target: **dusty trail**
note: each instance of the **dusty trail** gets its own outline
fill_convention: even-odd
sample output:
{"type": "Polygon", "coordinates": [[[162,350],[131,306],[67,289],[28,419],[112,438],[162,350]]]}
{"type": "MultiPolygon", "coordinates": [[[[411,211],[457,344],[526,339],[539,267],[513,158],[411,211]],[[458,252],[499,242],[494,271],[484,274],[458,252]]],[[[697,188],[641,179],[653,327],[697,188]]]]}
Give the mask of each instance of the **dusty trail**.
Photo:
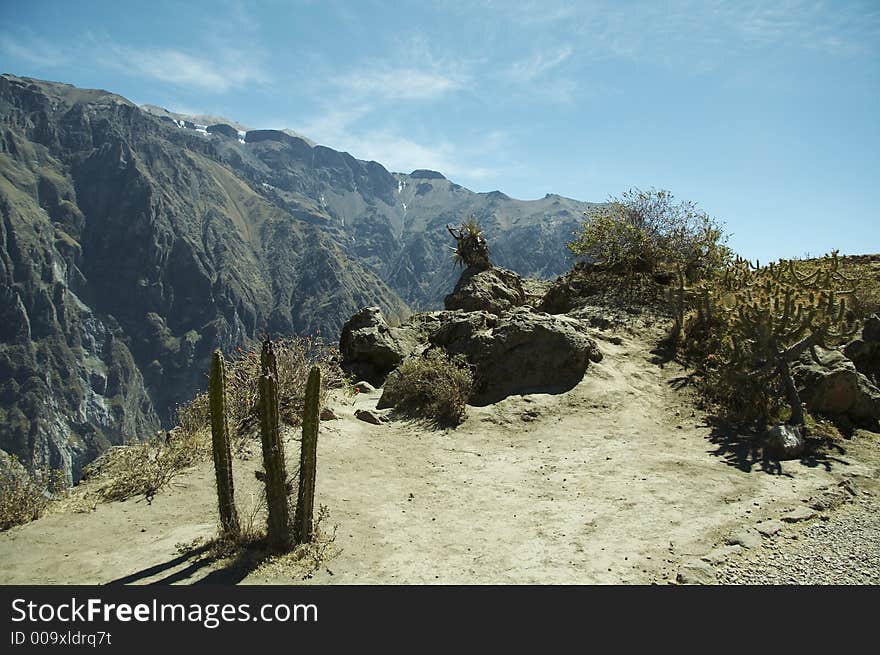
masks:
{"type": "MultiPolygon", "coordinates": [[[[331,509],[330,521],[338,525],[335,555],[307,582],[316,584],[405,583],[579,583],[644,583],[673,581],[682,565],[709,552],[731,534],[769,518],[775,518],[845,479],[856,482],[876,476],[876,450],[853,444],[858,457],[848,455],[822,462],[783,462],[780,476],[720,455],[704,418],[674,383],[684,372],[674,364],[655,365],[648,342],[627,336],[620,344],[601,342],[605,360],[591,367],[581,384],[566,394],[515,396],[491,406],[469,408],[469,419],[456,430],[434,431],[417,423],[396,421],[377,427],[353,418],[355,409],[375,406],[379,394],[363,394],[335,405],[339,420],[321,423],[316,499],[331,509]]],[[[162,493],[149,505],[133,501],[99,505],[94,513],[53,515],[0,535],[0,583],[59,583],[240,581],[246,583],[301,583],[276,572],[224,570],[209,561],[179,557],[174,544],[214,534],[215,501],[210,462],[184,477],[182,485],[162,493]]],[[[237,464],[236,489],[240,511],[245,514],[257,492],[257,458],[237,464]]],[[[295,440],[290,442],[290,460],[297,458],[295,440]]]]}

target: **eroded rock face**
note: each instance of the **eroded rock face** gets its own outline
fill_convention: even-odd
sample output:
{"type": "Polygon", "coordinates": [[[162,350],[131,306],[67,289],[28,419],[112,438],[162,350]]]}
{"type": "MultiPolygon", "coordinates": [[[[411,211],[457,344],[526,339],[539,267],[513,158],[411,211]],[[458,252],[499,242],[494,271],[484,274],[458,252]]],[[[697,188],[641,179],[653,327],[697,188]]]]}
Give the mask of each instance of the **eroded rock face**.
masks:
{"type": "Polygon", "coordinates": [[[811,412],[848,420],[854,424],[874,428],[880,420],[880,390],[863,374],[858,371],[852,361],[839,352],[817,348],[821,364],[812,360],[809,354],[805,354],[792,370],[801,398],[811,412]]]}
{"type": "MultiPolygon", "coordinates": [[[[385,302],[395,294],[340,247],[333,237],[301,217],[305,208],[283,209],[235,162],[234,156],[274,148],[276,144],[250,144],[184,129],[146,114],[130,102],[107,93],[0,74],[0,304],[0,449],[20,458],[28,470],[58,469],[70,480],[77,480],[84,466],[109,447],[143,439],[175,422],[175,409],[203,388],[212,350],[219,348],[227,352],[254,342],[267,332],[276,335],[311,333],[337,334],[346,316],[370,302],[396,313],[406,310],[401,302],[394,311],[385,302]]],[[[387,173],[389,194],[398,183],[387,173]]],[[[357,164],[361,172],[375,167],[357,164]]]]}
{"type": "Polygon", "coordinates": [[[444,305],[447,310],[484,311],[497,315],[505,311],[524,305],[526,298],[520,276],[510,270],[494,267],[483,270],[471,267],[463,271],[452,293],[445,297],[444,305]]]}
{"type": "Polygon", "coordinates": [[[471,402],[478,404],[492,403],[512,394],[538,392],[561,392],[572,388],[582,379],[590,361],[601,361],[601,353],[580,322],[564,316],[554,316],[535,312],[528,308],[520,308],[497,318],[487,312],[457,312],[430,336],[431,343],[445,349],[450,355],[463,354],[475,368],[475,388],[471,402]]]}

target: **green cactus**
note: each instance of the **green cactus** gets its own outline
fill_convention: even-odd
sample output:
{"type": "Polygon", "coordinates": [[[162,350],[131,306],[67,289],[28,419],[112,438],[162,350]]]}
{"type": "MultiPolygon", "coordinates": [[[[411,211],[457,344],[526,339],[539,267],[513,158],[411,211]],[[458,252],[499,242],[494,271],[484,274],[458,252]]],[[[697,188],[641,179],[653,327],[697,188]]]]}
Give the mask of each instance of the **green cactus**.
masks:
{"type": "Polygon", "coordinates": [[[297,543],[308,543],[312,541],[314,499],[316,472],[316,454],[319,422],[321,371],[318,366],[313,366],[310,372],[306,388],[302,424],[302,435],[298,497],[294,522],[294,533],[297,543]]]}
{"type": "Polygon", "coordinates": [[[218,350],[213,353],[209,382],[209,395],[213,453],[221,528],[224,535],[235,538],[240,534],[239,520],[235,505],[232,465],[226,403],[226,368],[222,353],[218,350]]]}
{"type": "Polygon", "coordinates": [[[804,415],[799,396],[790,370],[790,363],[809,350],[818,361],[815,346],[829,347],[854,332],[856,325],[848,323],[846,297],[853,291],[840,288],[851,282],[839,272],[837,253],[833,252],[821,260],[811,271],[803,272],[791,261],[763,266],[738,259],[731,265],[716,289],[701,301],[701,310],[720,318],[728,348],[728,356],[719,363],[756,388],[770,389],[768,382],[775,378],[780,381],[791,412],[790,424],[803,425],[804,415]]]}
{"type": "Polygon", "coordinates": [[[264,342],[261,357],[263,372],[259,379],[261,418],[261,433],[268,515],[268,545],[272,551],[281,552],[290,550],[293,544],[290,523],[288,498],[290,491],[288,484],[283,445],[281,439],[277,380],[274,373],[277,369],[272,342],[268,339],[264,342]]]}

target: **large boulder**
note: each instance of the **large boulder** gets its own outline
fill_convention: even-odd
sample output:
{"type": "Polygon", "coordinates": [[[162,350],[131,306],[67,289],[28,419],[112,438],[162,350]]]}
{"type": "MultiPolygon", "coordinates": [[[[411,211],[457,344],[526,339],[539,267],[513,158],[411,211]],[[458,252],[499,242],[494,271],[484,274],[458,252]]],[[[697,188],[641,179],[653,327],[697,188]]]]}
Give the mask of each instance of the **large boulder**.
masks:
{"type": "Polygon", "coordinates": [[[520,276],[513,271],[496,267],[481,270],[474,267],[469,267],[463,271],[452,293],[445,297],[444,303],[446,310],[483,311],[498,315],[503,312],[525,304],[526,298],[520,276]]]}
{"type": "Polygon", "coordinates": [[[601,361],[601,355],[594,341],[587,335],[582,322],[563,316],[555,316],[536,312],[524,306],[498,317],[486,311],[463,312],[446,312],[441,326],[430,335],[430,344],[441,347],[451,355],[462,354],[475,369],[474,390],[471,402],[475,404],[489,404],[510,395],[537,392],[563,392],[573,387],[582,379],[590,361],[601,361]]]}
{"type": "Polygon", "coordinates": [[[849,421],[856,425],[875,428],[880,420],[880,390],[863,374],[858,371],[852,361],[837,351],[817,348],[818,363],[807,353],[791,368],[802,400],[811,412],[849,421]]]}
{"type": "Polygon", "coordinates": [[[394,330],[389,327],[379,307],[365,307],[352,316],[343,327],[340,339],[340,349],[343,370],[355,379],[364,380],[376,386],[381,386],[387,374],[395,368],[417,347],[418,343],[413,331],[394,330]]]}

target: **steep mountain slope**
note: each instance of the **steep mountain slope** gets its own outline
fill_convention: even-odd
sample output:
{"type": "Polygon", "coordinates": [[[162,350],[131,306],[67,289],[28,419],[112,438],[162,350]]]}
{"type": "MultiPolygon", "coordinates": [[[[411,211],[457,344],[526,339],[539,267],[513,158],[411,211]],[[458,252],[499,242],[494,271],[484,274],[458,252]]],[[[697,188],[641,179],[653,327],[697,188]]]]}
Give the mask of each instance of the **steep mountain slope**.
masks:
{"type": "Polygon", "coordinates": [[[255,192],[228,167],[206,138],[164,125],[119,96],[8,77],[0,77],[0,205],[2,249],[0,255],[0,308],[2,339],[0,346],[0,447],[19,456],[30,466],[61,468],[75,479],[82,466],[110,444],[144,437],[170,421],[175,407],[201,387],[211,351],[218,346],[228,351],[268,332],[289,334],[316,330],[336,334],[347,316],[366,304],[379,304],[392,315],[407,311],[397,296],[371,272],[346,254],[320,227],[297,219],[255,192]]]}
{"type": "Polygon", "coordinates": [[[437,307],[456,281],[445,228],[472,212],[486,229],[495,262],[524,274],[549,278],[569,266],[563,245],[590,204],[551,195],[536,201],[517,201],[498,192],[474,193],[429,170],[393,174],[376,162],[365,162],[281,130],[239,130],[240,125],[203,125],[155,108],[146,111],[109,92],[4,75],[0,77],[0,377],[0,448],[20,456],[30,467],[60,467],[75,479],[84,464],[109,445],[143,437],[172,421],[175,408],[203,386],[209,355],[216,346],[228,351],[268,333],[289,334],[319,330],[334,339],[346,319],[364,305],[379,305],[391,319],[414,309],[437,307]]]}

